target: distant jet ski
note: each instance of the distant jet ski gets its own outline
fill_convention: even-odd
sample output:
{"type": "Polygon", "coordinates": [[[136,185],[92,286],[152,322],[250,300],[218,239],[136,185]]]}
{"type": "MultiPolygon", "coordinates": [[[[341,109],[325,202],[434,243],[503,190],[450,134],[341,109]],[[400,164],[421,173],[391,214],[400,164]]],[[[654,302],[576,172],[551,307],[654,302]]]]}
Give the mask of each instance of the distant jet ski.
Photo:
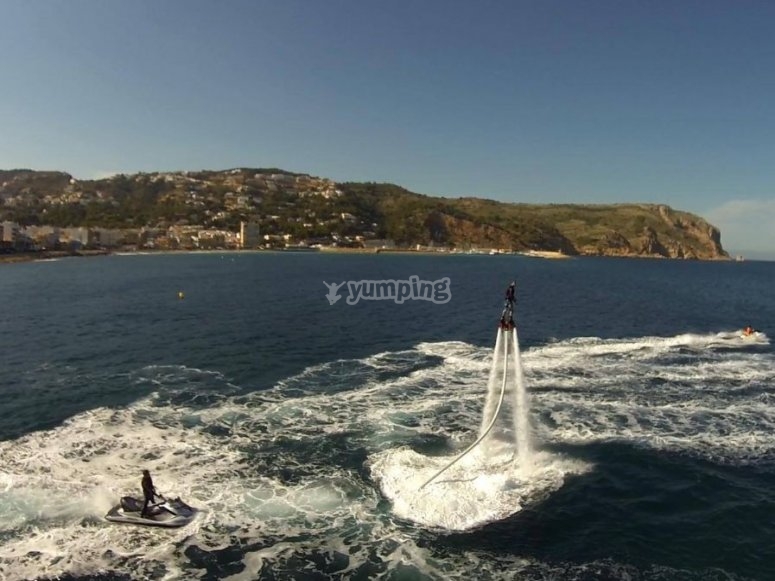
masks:
{"type": "Polygon", "coordinates": [[[747,338],[757,338],[761,336],[761,332],[750,326],[746,326],[743,330],[740,337],[747,338]]]}
{"type": "Polygon", "coordinates": [[[198,511],[188,505],[179,498],[169,500],[165,499],[160,503],[149,505],[145,516],[141,516],[144,501],[130,496],[123,496],[118,505],[114,506],[107,514],[105,518],[113,522],[170,528],[182,527],[193,521],[198,511]]]}
{"type": "Polygon", "coordinates": [[[516,283],[512,282],[507,289],[505,295],[506,301],[499,325],[501,329],[510,330],[515,328],[513,317],[515,302],[516,283]]]}

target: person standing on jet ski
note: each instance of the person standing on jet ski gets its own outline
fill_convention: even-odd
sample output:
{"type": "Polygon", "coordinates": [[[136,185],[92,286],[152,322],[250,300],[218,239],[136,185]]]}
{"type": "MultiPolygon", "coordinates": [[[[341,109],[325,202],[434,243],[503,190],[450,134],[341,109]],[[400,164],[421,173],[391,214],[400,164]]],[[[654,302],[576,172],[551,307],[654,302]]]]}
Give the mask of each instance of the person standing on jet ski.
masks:
{"type": "Polygon", "coordinates": [[[141,512],[141,517],[145,517],[147,508],[149,504],[154,504],[156,495],[163,499],[157,492],[155,488],[149,471],[147,469],[143,471],[143,476],[141,482],[141,484],[145,500],[143,508],[141,512]]]}

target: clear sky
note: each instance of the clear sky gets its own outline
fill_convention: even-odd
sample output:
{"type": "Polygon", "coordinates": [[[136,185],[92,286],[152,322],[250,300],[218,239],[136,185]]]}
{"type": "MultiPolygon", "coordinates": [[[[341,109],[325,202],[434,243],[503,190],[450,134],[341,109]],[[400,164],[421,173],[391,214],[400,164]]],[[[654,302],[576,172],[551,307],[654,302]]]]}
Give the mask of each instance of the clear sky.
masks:
{"type": "Polygon", "coordinates": [[[722,242],[727,250],[775,258],[775,2],[698,0],[611,1],[365,0],[66,0],[2,0],[0,10],[0,168],[62,169],[81,179],[134,171],[276,167],[335,179],[393,182],[420,193],[449,196],[470,195],[518,202],[656,202],[698,213],[722,229],[722,242]]]}

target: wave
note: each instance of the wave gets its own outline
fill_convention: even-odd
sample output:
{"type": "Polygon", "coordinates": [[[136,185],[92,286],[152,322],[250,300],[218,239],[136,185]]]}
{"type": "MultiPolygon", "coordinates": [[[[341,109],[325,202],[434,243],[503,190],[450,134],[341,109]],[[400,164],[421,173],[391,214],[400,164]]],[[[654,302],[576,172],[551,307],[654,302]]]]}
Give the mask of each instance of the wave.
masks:
{"type": "MultiPolygon", "coordinates": [[[[422,343],[411,349],[313,366],[263,392],[246,393],[218,371],[180,366],[148,366],[132,373],[136,384],[153,386],[153,394],[120,409],[100,408],[74,416],[59,427],[0,443],[0,539],[0,573],[9,579],[95,573],[107,569],[130,571],[137,577],[183,578],[202,564],[197,556],[220,551],[240,540],[235,558],[245,579],[293,565],[295,555],[323,551],[328,555],[318,567],[325,571],[343,555],[338,571],[383,571],[411,561],[424,576],[469,577],[486,570],[499,579],[500,558],[461,552],[446,556],[442,567],[435,552],[422,547],[422,532],[406,524],[412,521],[431,531],[476,529],[547,500],[563,487],[568,477],[595,470],[594,461],[558,449],[563,446],[614,442],[731,465],[770,465],[775,459],[775,414],[772,410],[775,368],[767,337],[749,343],[733,332],[613,340],[590,337],[555,342],[522,351],[522,366],[530,395],[531,423],[539,449],[533,467],[486,461],[475,454],[421,493],[418,485],[476,437],[482,413],[492,350],[459,342],[422,343]],[[139,491],[140,469],[150,469],[161,492],[180,496],[204,511],[193,525],[178,531],[152,531],[106,524],[101,518],[118,496],[139,491]]],[[[526,560],[525,571],[552,570],[552,566],[526,560]]]]}

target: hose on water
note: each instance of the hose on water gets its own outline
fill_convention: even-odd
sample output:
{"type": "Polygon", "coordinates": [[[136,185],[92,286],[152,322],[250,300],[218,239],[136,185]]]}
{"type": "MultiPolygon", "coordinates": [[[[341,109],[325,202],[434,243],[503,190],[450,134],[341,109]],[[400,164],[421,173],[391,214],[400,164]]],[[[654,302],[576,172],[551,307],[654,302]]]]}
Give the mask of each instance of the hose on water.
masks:
{"type": "Polygon", "coordinates": [[[503,377],[500,396],[498,403],[490,423],[480,437],[473,443],[449,463],[422,484],[418,490],[421,490],[471,451],[486,437],[493,427],[497,419],[504,398],[507,380],[509,344],[509,334],[506,334],[504,342],[504,362],[503,377]]]}

